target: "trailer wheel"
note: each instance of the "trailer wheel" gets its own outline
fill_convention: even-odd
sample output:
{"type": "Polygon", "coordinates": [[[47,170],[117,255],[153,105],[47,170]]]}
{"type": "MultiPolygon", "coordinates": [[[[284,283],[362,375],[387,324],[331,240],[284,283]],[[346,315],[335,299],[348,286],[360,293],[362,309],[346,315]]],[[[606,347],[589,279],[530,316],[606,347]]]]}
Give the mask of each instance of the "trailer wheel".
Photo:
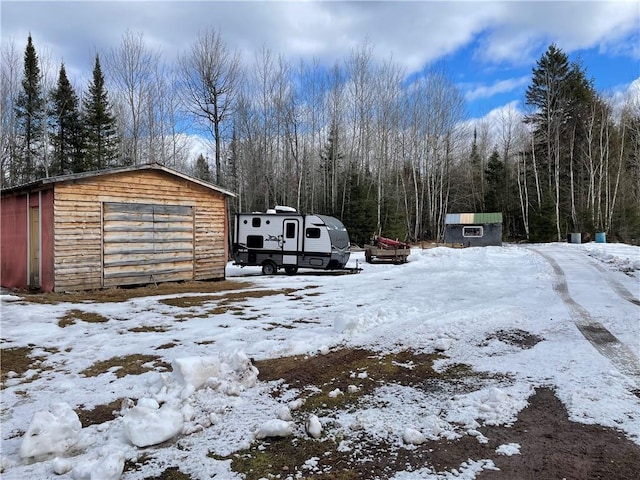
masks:
{"type": "Polygon", "coordinates": [[[291,275],[293,275],[297,273],[298,269],[298,267],[296,266],[286,266],[284,267],[286,274],[291,275]]]}
{"type": "Polygon", "coordinates": [[[270,261],[267,261],[263,264],[262,269],[262,273],[265,275],[272,275],[276,274],[277,270],[277,267],[274,262],[270,261]]]}

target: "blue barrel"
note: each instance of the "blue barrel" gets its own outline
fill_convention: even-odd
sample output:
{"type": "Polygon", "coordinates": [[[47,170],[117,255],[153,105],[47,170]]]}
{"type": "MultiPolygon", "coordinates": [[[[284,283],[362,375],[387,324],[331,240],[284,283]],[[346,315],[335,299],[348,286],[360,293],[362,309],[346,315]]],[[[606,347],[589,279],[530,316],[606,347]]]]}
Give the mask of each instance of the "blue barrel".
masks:
{"type": "Polygon", "coordinates": [[[606,243],[606,232],[596,232],[595,237],[595,242],[598,243],[606,243]]]}
{"type": "Polygon", "coordinates": [[[569,235],[569,239],[570,243],[576,244],[580,244],[581,242],[581,233],[579,232],[575,233],[570,233],[569,235]]]}

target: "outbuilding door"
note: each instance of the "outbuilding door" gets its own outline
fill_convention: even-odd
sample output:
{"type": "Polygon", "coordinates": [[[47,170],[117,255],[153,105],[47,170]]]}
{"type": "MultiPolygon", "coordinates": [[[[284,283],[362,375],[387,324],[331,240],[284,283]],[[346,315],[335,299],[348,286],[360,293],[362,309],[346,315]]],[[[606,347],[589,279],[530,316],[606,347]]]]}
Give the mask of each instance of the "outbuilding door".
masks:
{"type": "Polygon", "coordinates": [[[29,207],[29,281],[28,283],[30,288],[41,288],[40,273],[40,254],[40,240],[41,236],[40,227],[40,211],[39,207],[29,207]]]}
{"type": "Polygon", "coordinates": [[[123,203],[103,203],[103,279],[104,287],[153,283],[169,281],[192,280],[194,276],[194,208],[190,206],[123,203]]]}

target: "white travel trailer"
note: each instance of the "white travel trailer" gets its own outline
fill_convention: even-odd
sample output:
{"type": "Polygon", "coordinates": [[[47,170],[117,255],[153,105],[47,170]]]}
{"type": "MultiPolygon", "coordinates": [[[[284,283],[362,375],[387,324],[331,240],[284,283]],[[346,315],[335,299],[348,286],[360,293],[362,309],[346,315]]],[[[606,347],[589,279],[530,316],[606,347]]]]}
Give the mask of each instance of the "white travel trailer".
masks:
{"type": "Polygon", "coordinates": [[[344,269],[350,255],[350,244],[347,230],[339,220],[333,217],[322,215],[309,215],[301,214],[291,207],[276,206],[265,213],[239,213],[235,215],[234,240],[232,249],[235,264],[242,266],[261,266],[263,274],[270,275],[275,274],[279,268],[283,268],[287,274],[295,274],[299,268],[334,270],[344,269]]]}

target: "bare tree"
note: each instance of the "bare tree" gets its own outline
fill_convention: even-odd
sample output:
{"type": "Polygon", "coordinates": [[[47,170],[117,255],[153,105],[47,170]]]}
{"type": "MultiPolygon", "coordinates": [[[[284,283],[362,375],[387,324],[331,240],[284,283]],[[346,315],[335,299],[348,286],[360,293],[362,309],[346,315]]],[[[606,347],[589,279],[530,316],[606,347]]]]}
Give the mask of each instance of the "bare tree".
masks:
{"type": "Polygon", "coordinates": [[[123,105],[119,110],[125,117],[120,120],[128,143],[125,149],[125,154],[129,161],[134,164],[142,163],[144,156],[143,137],[148,134],[149,109],[153,109],[155,98],[152,94],[153,77],[159,63],[160,53],[149,50],[145,45],[142,33],[135,34],[128,30],[122,35],[122,41],[119,47],[112,49],[107,57],[108,73],[116,87],[115,95],[123,105]]]}
{"type": "Polygon", "coordinates": [[[202,121],[211,134],[215,143],[215,163],[216,169],[215,178],[217,183],[221,183],[222,177],[221,167],[223,127],[231,115],[241,76],[240,58],[238,52],[234,53],[229,50],[219,33],[215,30],[208,30],[200,33],[188,52],[180,58],[181,79],[184,87],[184,102],[190,112],[202,121]]]}
{"type": "Polygon", "coordinates": [[[13,41],[4,44],[1,52],[0,81],[1,86],[0,93],[0,113],[1,117],[0,140],[0,186],[5,187],[17,183],[19,173],[15,102],[20,86],[21,64],[22,58],[13,41]]]}

